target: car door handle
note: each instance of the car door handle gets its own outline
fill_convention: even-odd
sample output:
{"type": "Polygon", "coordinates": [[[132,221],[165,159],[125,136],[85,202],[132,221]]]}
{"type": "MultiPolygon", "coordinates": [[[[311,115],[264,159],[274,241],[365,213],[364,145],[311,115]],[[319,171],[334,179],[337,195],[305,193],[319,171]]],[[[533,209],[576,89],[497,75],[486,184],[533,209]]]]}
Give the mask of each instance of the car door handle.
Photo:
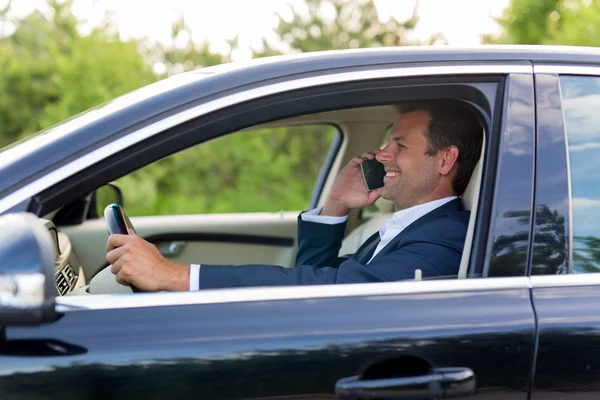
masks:
{"type": "Polygon", "coordinates": [[[356,376],[341,379],[336,382],[335,392],[338,397],[349,398],[376,399],[383,398],[409,399],[420,398],[451,398],[468,395],[475,392],[475,376],[472,370],[467,368],[437,368],[429,370],[428,374],[406,377],[375,379],[362,379],[356,376]]]}
{"type": "Polygon", "coordinates": [[[173,241],[168,244],[169,245],[164,245],[164,244],[160,246],[160,254],[165,257],[170,257],[170,258],[179,256],[182,252],[186,246],[186,242],[184,241],[173,241]]]}

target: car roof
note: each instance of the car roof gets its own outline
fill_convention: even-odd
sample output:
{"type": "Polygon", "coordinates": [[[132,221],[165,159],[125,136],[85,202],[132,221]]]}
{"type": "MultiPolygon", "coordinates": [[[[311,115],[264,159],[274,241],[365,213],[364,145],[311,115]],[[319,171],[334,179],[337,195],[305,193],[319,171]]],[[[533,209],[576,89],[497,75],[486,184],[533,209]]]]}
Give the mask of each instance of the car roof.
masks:
{"type": "Polygon", "coordinates": [[[292,63],[307,66],[309,70],[319,69],[318,66],[324,62],[337,67],[352,66],[361,66],[368,60],[368,65],[405,62],[487,61],[493,60],[502,61],[528,61],[540,63],[600,63],[600,48],[594,47],[550,45],[488,45],[462,46],[435,45],[431,46],[408,46],[331,50],[265,57],[243,61],[236,61],[197,69],[188,73],[201,73],[208,74],[238,71],[248,68],[260,68],[292,63]]]}
{"type": "Polygon", "coordinates": [[[66,146],[72,149],[72,154],[92,146],[98,147],[114,138],[114,134],[128,127],[143,123],[160,114],[174,112],[179,108],[216,96],[225,91],[241,90],[269,79],[288,78],[296,75],[325,73],[334,70],[357,70],[368,67],[383,68],[407,64],[446,63],[466,61],[473,62],[522,62],[574,64],[600,64],[600,49],[587,47],[525,45],[480,45],[469,47],[439,46],[413,46],[344,50],[336,50],[268,57],[246,61],[227,63],[175,75],[122,96],[87,111],[74,118],[42,131],[4,149],[0,149],[0,197],[25,184],[27,177],[67,162],[61,150],[66,146]]]}

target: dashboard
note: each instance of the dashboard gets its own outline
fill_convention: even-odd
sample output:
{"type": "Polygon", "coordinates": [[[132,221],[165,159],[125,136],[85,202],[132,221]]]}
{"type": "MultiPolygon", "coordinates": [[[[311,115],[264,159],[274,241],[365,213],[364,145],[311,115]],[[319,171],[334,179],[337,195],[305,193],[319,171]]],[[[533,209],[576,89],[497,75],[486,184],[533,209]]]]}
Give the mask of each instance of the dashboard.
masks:
{"type": "Polygon", "coordinates": [[[54,273],[54,281],[59,296],[63,296],[77,289],[82,287],[86,284],[81,263],[80,263],[67,234],[58,231],[53,222],[49,220],[43,220],[45,226],[48,230],[54,242],[56,254],[54,273]]]}

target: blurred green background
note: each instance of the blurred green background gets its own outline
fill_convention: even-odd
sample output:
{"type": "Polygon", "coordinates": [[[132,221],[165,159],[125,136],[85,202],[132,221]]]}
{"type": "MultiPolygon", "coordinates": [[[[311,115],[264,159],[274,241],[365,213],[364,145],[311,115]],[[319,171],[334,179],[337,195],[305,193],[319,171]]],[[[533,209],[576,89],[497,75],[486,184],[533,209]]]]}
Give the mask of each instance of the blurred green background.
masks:
{"type": "MultiPolygon", "coordinates": [[[[177,72],[228,62],[239,44],[236,37],[229,41],[230,52],[213,52],[208,42],[194,42],[185,18],[181,17],[172,23],[171,44],[122,39],[109,15],[101,23],[83,33],[80,22],[73,11],[73,1],[46,0],[48,12],[35,11],[18,18],[10,15],[14,2],[4,0],[0,10],[0,147],[4,146],[113,98],[177,72]]],[[[306,208],[323,159],[337,132],[334,126],[314,125],[260,130],[219,138],[164,159],[122,178],[118,182],[124,193],[127,212],[131,215],[151,215],[302,210],[306,208]]],[[[280,17],[274,35],[286,46],[287,52],[304,52],[334,49],[445,43],[443,32],[421,41],[408,39],[419,23],[418,8],[404,20],[390,18],[383,21],[373,0],[304,0],[305,6],[302,11],[290,7],[291,18],[280,17]],[[325,17],[321,11],[326,4],[335,14],[325,17]]],[[[600,44],[600,2],[588,0],[512,0],[497,21],[501,29],[500,33],[483,35],[482,43],[596,45],[600,44]]],[[[278,54],[282,51],[263,40],[262,49],[251,51],[254,58],[278,54]]]]}

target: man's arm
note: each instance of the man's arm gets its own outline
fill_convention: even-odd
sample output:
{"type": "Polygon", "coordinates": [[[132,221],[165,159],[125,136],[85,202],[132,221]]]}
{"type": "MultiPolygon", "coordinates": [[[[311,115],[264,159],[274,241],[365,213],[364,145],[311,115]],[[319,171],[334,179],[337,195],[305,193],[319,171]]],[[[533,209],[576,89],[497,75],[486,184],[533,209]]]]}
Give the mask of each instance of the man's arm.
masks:
{"type": "Polygon", "coordinates": [[[233,287],[311,285],[387,282],[414,279],[415,269],[421,269],[423,277],[449,276],[457,274],[461,257],[461,250],[433,242],[420,242],[404,246],[382,257],[378,257],[365,266],[352,259],[343,262],[338,268],[303,265],[293,268],[285,268],[278,266],[259,265],[227,266],[203,265],[200,271],[200,289],[209,289],[233,287]]]}
{"type": "MultiPolygon", "coordinates": [[[[414,278],[415,269],[420,269],[424,278],[430,277],[456,275],[459,267],[466,233],[466,225],[461,221],[445,218],[433,224],[424,225],[411,232],[410,236],[402,239],[393,250],[377,256],[367,265],[362,265],[352,258],[344,262],[337,268],[302,265],[295,268],[287,268],[271,265],[255,265],[233,266],[203,264],[199,271],[199,289],[258,286],[315,285],[343,283],[387,282],[414,278]]],[[[107,258],[117,257],[113,265],[116,269],[117,281],[124,284],[132,284],[143,290],[162,290],[177,291],[188,290],[190,282],[189,270],[169,262],[156,264],[149,268],[145,260],[149,262],[148,254],[155,252],[160,256],[156,248],[143,251],[130,243],[140,241],[144,243],[143,239],[125,235],[110,235],[109,244],[120,238],[127,239],[130,249],[124,257],[120,257],[112,251],[120,252],[126,244],[109,251],[107,258]],[[127,258],[138,253],[142,258],[127,258]]]]}
{"type": "MultiPolygon", "coordinates": [[[[155,246],[134,235],[110,235],[107,244],[107,260],[111,265],[111,270],[116,276],[117,282],[126,285],[132,284],[142,290],[150,291],[171,290],[190,290],[190,265],[178,265],[171,262],[162,257],[155,246]]],[[[373,158],[375,153],[366,153],[361,157],[354,157],[340,172],[321,213],[322,216],[337,217],[346,216],[351,208],[360,208],[372,205],[380,197],[380,189],[369,192],[362,177],[360,165],[366,158],[373,158]]],[[[328,250],[314,245],[315,241],[299,239],[306,244],[301,244],[302,250],[300,261],[316,261],[321,265],[333,262],[341,243],[341,237],[339,233],[328,250]]],[[[343,233],[340,227],[335,227],[334,231],[343,233]]],[[[202,264],[200,276],[204,269],[202,264]]]]}
{"type": "Polygon", "coordinates": [[[279,266],[265,265],[229,266],[203,265],[199,275],[200,289],[233,287],[338,284],[384,282],[414,279],[416,269],[421,270],[423,278],[431,278],[457,275],[462,255],[466,233],[466,225],[464,221],[451,218],[445,218],[412,230],[410,235],[401,239],[393,250],[389,249],[374,258],[368,265],[364,265],[353,259],[346,260],[338,268],[301,265],[295,268],[284,268],[279,266]]]}
{"type": "Polygon", "coordinates": [[[359,157],[354,157],[340,172],[322,209],[312,210],[306,213],[301,214],[298,220],[298,250],[296,258],[296,266],[305,265],[338,267],[344,259],[338,257],[345,231],[348,215],[351,209],[367,207],[373,204],[380,196],[381,189],[369,191],[365,185],[361,170],[361,165],[364,159],[374,159],[374,153],[366,153],[359,157]]]}
{"type": "Polygon", "coordinates": [[[310,215],[311,219],[307,221],[306,215],[303,212],[298,219],[298,251],[296,255],[296,266],[303,265],[326,266],[338,266],[338,256],[345,230],[347,218],[343,218],[343,222],[331,224],[320,222],[316,217],[323,217],[319,216],[310,215]]]}

